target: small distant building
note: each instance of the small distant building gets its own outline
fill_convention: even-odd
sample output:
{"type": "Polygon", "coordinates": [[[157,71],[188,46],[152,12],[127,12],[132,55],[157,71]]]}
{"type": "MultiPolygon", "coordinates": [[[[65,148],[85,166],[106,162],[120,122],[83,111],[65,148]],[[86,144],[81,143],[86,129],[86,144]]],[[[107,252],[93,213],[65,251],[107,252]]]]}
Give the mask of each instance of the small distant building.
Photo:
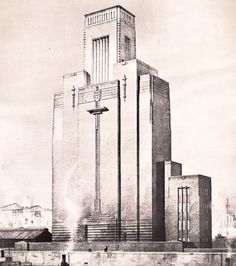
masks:
{"type": "Polygon", "coordinates": [[[219,236],[219,239],[222,239],[222,237],[226,237],[228,239],[236,238],[236,216],[234,211],[231,207],[228,199],[227,198],[226,206],[225,210],[221,212],[221,216],[218,218],[216,223],[214,223],[214,231],[218,233],[218,235],[216,236],[216,240],[219,236]]]}
{"type": "Polygon", "coordinates": [[[194,247],[207,248],[212,246],[212,241],[211,198],[211,178],[203,175],[181,175],[177,176],[170,176],[168,179],[168,191],[166,197],[166,206],[165,210],[166,214],[166,241],[177,240],[184,242],[186,247],[194,247]]]}
{"type": "Polygon", "coordinates": [[[15,243],[20,241],[29,242],[51,242],[52,238],[52,236],[48,229],[39,229],[33,228],[35,229],[23,228],[20,228],[16,229],[0,229],[0,248],[3,248],[14,247],[15,243]]]}
{"type": "Polygon", "coordinates": [[[21,227],[26,228],[40,228],[38,227],[48,228],[50,232],[51,230],[52,218],[52,211],[49,209],[45,209],[38,205],[36,205],[29,207],[22,206],[16,203],[12,203],[14,204],[11,204],[0,207],[0,228],[17,228],[21,227]]]}

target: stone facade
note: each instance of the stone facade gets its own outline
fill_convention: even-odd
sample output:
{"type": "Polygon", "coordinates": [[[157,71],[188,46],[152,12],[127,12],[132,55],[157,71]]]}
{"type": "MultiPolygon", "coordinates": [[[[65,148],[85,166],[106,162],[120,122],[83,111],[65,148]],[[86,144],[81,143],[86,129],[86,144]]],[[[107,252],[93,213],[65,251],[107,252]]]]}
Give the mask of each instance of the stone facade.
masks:
{"type": "Polygon", "coordinates": [[[188,247],[211,247],[212,243],[211,226],[212,228],[211,213],[211,179],[208,177],[200,175],[186,175],[181,176],[173,176],[169,177],[168,189],[169,193],[166,198],[166,241],[175,240],[184,241],[188,247]]]}
{"type": "MultiPolygon", "coordinates": [[[[100,223],[105,223],[115,219],[135,222],[146,221],[151,227],[151,240],[158,241],[172,240],[177,241],[186,241],[178,238],[176,199],[176,188],[174,181],[180,186],[185,186],[186,178],[182,178],[182,165],[171,161],[171,130],[169,84],[158,76],[157,70],[136,59],[136,43],[135,16],[119,5],[85,15],[83,47],[83,56],[84,70],[70,74],[64,75],[62,91],[55,95],[54,104],[53,137],[53,241],[83,240],[84,235],[83,231],[87,221],[96,221],[100,223]]],[[[210,237],[203,229],[202,221],[205,216],[201,211],[197,214],[196,224],[202,235],[195,242],[203,242],[210,237]]],[[[199,188],[203,186],[200,181],[190,189],[196,206],[201,205],[202,197],[197,196],[199,188]]]]}
{"type": "Polygon", "coordinates": [[[136,44],[135,21],[135,16],[121,6],[116,6],[88,14],[85,15],[84,37],[83,62],[85,71],[91,75],[92,79],[91,78],[92,83],[99,83],[111,80],[113,79],[113,64],[124,61],[130,60],[136,58],[136,44]],[[106,64],[108,74],[105,79],[96,77],[101,75],[101,72],[97,75],[94,73],[100,70],[98,69],[104,69],[103,64],[106,64]],[[93,41],[101,39],[96,45],[97,52],[93,50],[93,41]],[[102,38],[108,37],[104,45],[102,38]],[[97,64],[97,68],[93,66],[97,64]]]}
{"type": "Polygon", "coordinates": [[[114,7],[85,15],[84,42],[84,71],[64,75],[62,91],[55,98],[54,108],[53,143],[53,240],[58,241],[68,239],[69,227],[74,226],[80,220],[85,218],[94,212],[93,199],[97,197],[99,189],[99,204],[102,212],[117,219],[118,191],[118,173],[121,177],[121,217],[125,220],[149,219],[151,224],[158,215],[157,211],[153,217],[153,211],[160,202],[153,200],[159,192],[152,190],[153,165],[157,162],[171,159],[171,137],[169,87],[168,83],[158,77],[157,70],[136,59],[135,16],[120,6],[114,7]],[[109,111],[96,118],[87,112],[99,106],[106,106],[109,111]],[[99,164],[99,181],[95,180],[95,172],[97,176],[99,164]],[[94,182],[96,186],[96,195],[94,195],[94,182]],[[99,136],[97,128],[99,118],[99,136]],[[95,137],[99,138],[99,147],[95,137]],[[66,201],[60,201],[63,197],[66,201]],[[99,100],[94,99],[98,96],[99,100]]]}
{"type": "Polygon", "coordinates": [[[218,266],[234,265],[236,258],[236,253],[234,252],[229,255],[227,252],[222,253],[222,252],[215,253],[211,252],[163,252],[124,252],[120,251],[116,252],[110,252],[108,248],[108,252],[99,251],[93,252],[82,252],[48,251],[33,251],[29,252],[19,251],[11,251],[11,255],[14,261],[30,262],[34,265],[60,265],[62,258],[62,254],[66,254],[66,261],[71,265],[89,265],[93,266],[97,265],[112,266],[127,266],[138,265],[142,266],[149,265],[191,265],[195,266],[199,265],[218,266]]]}

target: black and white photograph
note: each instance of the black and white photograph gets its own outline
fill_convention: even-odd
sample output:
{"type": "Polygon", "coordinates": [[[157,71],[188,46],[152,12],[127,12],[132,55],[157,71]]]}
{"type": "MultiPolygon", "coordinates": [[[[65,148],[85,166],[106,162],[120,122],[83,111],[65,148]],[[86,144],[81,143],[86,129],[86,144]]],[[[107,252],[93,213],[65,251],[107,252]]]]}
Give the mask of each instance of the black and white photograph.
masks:
{"type": "Polygon", "coordinates": [[[115,266],[194,265],[229,266],[236,265],[236,40],[236,2],[232,0],[184,0],[176,1],[78,0],[0,0],[0,7],[0,241],[0,266],[115,266]]]}

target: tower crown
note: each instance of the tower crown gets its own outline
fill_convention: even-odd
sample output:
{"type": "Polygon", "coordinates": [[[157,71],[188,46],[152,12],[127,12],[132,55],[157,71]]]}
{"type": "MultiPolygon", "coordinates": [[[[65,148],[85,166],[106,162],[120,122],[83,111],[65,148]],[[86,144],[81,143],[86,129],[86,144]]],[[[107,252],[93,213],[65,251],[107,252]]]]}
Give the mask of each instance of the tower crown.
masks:
{"type": "Polygon", "coordinates": [[[90,75],[93,84],[105,82],[111,80],[113,75],[113,64],[124,61],[127,61],[136,58],[136,46],[135,23],[135,16],[124,8],[118,5],[87,14],[85,15],[84,28],[84,59],[83,57],[84,68],[90,75]]]}
{"type": "Polygon", "coordinates": [[[135,25],[135,15],[134,15],[130,12],[121,6],[120,5],[116,5],[116,6],[111,7],[85,14],[85,27],[88,27],[104,23],[115,20],[121,18],[129,24],[134,27],[135,25]]]}

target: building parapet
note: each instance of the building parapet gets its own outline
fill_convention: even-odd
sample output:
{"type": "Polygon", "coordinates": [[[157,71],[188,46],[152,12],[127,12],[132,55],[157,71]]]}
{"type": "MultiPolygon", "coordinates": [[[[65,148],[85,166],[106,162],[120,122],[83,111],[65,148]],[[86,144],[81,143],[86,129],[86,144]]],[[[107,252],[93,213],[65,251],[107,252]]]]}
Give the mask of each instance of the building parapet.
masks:
{"type": "Polygon", "coordinates": [[[131,13],[122,7],[118,5],[119,6],[116,6],[108,8],[94,12],[90,13],[85,15],[85,27],[88,27],[104,23],[115,20],[120,19],[124,21],[131,26],[134,27],[135,23],[135,16],[131,13]]]}

